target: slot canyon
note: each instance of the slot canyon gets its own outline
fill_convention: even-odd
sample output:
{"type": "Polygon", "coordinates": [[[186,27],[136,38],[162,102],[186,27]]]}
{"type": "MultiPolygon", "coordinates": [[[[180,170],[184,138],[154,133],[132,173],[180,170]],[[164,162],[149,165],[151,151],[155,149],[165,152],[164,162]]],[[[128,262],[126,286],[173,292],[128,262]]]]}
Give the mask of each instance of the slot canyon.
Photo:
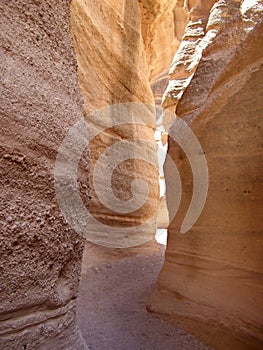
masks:
{"type": "Polygon", "coordinates": [[[209,350],[261,350],[263,346],[263,168],[262,153],[263,75],[263,0],[1,0],[0,5],[1,108],[0,169],[1,185],[0,254],[0,350],[7,350],[209,350]]]}

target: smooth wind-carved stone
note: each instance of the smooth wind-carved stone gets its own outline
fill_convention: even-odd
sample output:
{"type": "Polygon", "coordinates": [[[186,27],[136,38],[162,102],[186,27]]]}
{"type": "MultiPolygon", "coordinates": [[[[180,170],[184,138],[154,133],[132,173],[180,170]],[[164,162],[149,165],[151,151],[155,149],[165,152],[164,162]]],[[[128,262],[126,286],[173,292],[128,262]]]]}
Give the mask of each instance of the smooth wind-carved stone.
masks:
{"type": "MultiPolygon", "coordinates": [[[[149,309],[172,319],[178,324],[195,334],[216,349],[253,350],[262,348],[263,341],[262,332],[262,243],[262,116],[263,110],[262,87],[263,81],[262,16],[253,16],[254,26],[247,31],[247,21],[251,13],[247,12],[245,22],[238,1],[217,1],[208,20],[207,31],[216,30],[217,34],[214,39],[203,51],[202,56],[192,79],[178,103],[176,114],[188,122],[203,148],[208,163],[209,179],[209,188],[207,200],[201,216],[189,232],[180,235],[180,227],[184,218],[193,193],[192,172],[186,156],[178,146],[169,140],[169,154],[177,164],[183,182],[183,195],[180,209],[168,229],[169,236],[165,262],[149,304],[149,309]]],[[[174,181],[167,168],[165,172],[168,196],[174,181]]]]}
{"type": "MultiPolygon", "coordinates": [[[[104,129],[90,142],[91,158],[91,194],[92,198],[90,211],[97,222],[91,218],[88,225],[89,237],[95,243],[113,247],[120,247],[139,244],[144,236],[146,241],[154,237],[156,226],[155,219],[157,212],[159,195],[158,190],[158,172],[156,146],[154,139],[155,117],[154,108],[149,108],[147,118],[135,122],[130,112],[122,113],[121,121],[128,124],[120,126],[120,119],[115,112],[104,113],[102,117],[95,113],[90,113],[102,107],[118,103],[136,102],[153,105],[154,101],[148,78],[148,67],[145,47],[141,31],[141,11],[138,1],[119,1],[111,0],[103,4],[99,1],[73,0],[72,5],[72,25],[71,30],[75,46],[78,62],[78,71],[80,88],[84,99],[84,114],[91,134],[100,128],[104,129]],[[112,190],[116,199],[124,202],[132,198],[132,181],[140,179],[147,183],[149,191],[145,202],[141,209],[127,213],[119,212],[103,204],[95,190],[95,182],[104,189],[103,199],[110,201],[112,190]],[[110,185],[105,186],[108,176],[106,171],[97,172],[94,177],[94,168],[102,155],[106,151],[119,142],[127,142],[132,140],[134,144],[131,160],[118,164],[122,154],[117,155],[114,161],[116,164],[110,185]],[[134,234],[131,235],[131,241],[127,243],[127,229],[134,226],[134,232],[138,237],[137,241],[132,238],[134,234]],[[139,226],[147,222],[148,227],[139,226]],[[148,159],[153,165],[149,164],[148,159]]],[[[143,195],[139,188],[135,195],[143,195]]]]}

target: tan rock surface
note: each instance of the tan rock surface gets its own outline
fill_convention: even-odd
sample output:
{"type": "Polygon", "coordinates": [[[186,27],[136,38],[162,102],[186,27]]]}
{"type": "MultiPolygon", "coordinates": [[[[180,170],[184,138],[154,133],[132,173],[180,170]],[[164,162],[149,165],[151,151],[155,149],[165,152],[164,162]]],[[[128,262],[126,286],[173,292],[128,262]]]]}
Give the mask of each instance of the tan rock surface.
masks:
{"type": "Polygon", "coordinates": [[[163,93],[164,93],[168,80],[168,74],[173,57],[179,46],[183,36],[188,17],[188,10],[183,0],[168,0],[170,1],[154,0],[150,1],[144,0],[140,0],[142,16],[142,32],[149,68],[149,77],[156,104],[160,106],[163,93]]]}
{"type": "MultiPolygon", "coordinates": [[[[72,0],[71,5],[71,30],[78,63],[78,81],[83,98],[86,121],[91,132],[102,130],[90,143],[91,166],[86,151],[79,167],[79,188],[83,199],[88,206],[87,195],[92,195],[91,213],[107,230],[91,222],[89,229],[91,241],[111,247],[133,245],[149,240],[155,233],[155,218],[158,205],[158,180],[156,147],[153,136],[155,116],[151,108],[146,108],[139,125],[128,111],[121,119],[129,124],[120,127],[114,113],[103,114],[91,113],[100,108],[117,103],[142,102],[151,105],[159,100],[168,77],[167,73],[174,53],[182,40],[170,70],[170,82],[164,97],[164,105],[188,121],[204,149],[209,167],[210,184],[207,202],[201,217],[189,232],[182,236],[178,232],[192,195],[191,170],[184,153],[170,142],[169,153],[179,165],[184,191],[180,210],[170,226],[166,260],[149,305],[151,310],[174,319],[177,323],[219,349],[262,349],[262,236],[261,218],[262,146],[260,138],[262,107],[262,1],[203,0],[152,0],[128,1],[72,0]],[[106,207],[96,195],[92,181],[90,194],[88,183],[93,177],[95,165],[103,153],[120,141],[126,143],[134,140],[133,157],[127,162],[116,163],[110,186],[115,196],[124,203],[132,197],[132,180],[143,179],[149,186],[148,197],[141,209],[130,213],[116,212],[106,207]],[[136,227],[150,219],[147,229],[136,227]],[[134,232],[135,240],[127,234],[127,228],[134,232]],[[184,28],[189,19],[185,34],[184,28]]],[[[82,102],[78,89],[75,58],[69,31],[70,1],[3,1],[0,6],[3,19],[0,32],[2,65],[1,140],[1,180],[4,186],[1,203],[1,272],[0,349],[86,349],[75,322],[76,300],[84,241],[65,222],[56,202],[54,186],[54,167],[58,148],[71,126],[82,118],[82,102]]],[[[105,185],[108,178],[105,167],[95,179],[109,200],[111,191],[105,185]]],[[[167,172],[168,192],[173,180],[167,172]]]]}
{"type": "MultiPolygon", "coordinates": [[[[155,218],[158,205],[158,179],[156,145],[154,140],[155,114],[150,110],[146,112],[147,117],[138,124],[129,112],[120,119],[128,124],[122,126],[118,125],[120,121],[115,111],[101,116],[89,113],[104,106],[118,103],[137,102],[153,105],[153,97],[148,78],[148,68],[145,50],[141,32],[141,13],[138,1],[123,1],[110,0],[103,4],[99,1],[93,1],[73,0],[72,5],[72,31],[78,62],[79,83],[84,100],[84,111],[89,129],[91,134],[99,128],[103,128],[90,144],[92,164],[92,194],[91,213],[99,223],[95,222],[92,218],[88,226],[89,237],[93,242],[113,247],[119,247],[132,245],[152,239],[155,233],[155,218]],[[132,198],[131,185],[135,179],[141,179],[148,184],[149,192],[145,203],[142,208],[130,213],[124,214],[105,206],[98,197],[94,188],[96,181],[100,186],[104,186],[103,192],[104,199],[110,199],[111,190],[118,199],[124,202],[132,198]],[[130,141],[135,142],[131,147],[132,159],[118,164],[122,151],[115,158],[116,166],[112,176],[112,181],[110,185],[105,185],[108,177],[103,170],[94,177],[94,169],[103,152],[107,151],[118,142],[126,143],[130,141]],[[131,242],[127,242],[126,230],[131,227],[135,227],[131,235],[136,235],[138,239],[131,238],[131,242]],[[147,227],[136,228],[152,218],[147,227]],[[153,165],[147,164],[147,160],[151,161],[153,165]]],[[[134,194],[141,196],[140,190],[134,194]]]]}
{"type": "MultiPolygon", "coordinates": [[[[254,16],[252,10],[247,15],[253,15],[254,27],[245,25],[239,2],[218,1],[208,22],[207,33],[213,28],[220,28],[215,38],[204,50],[201,60],[191,81],[178,104],[176,112],[178,116],[187,120],[203,148],[208,163],[209,177],[209,192],[203,212],[191,230],[184,235],[180,234],[180,228],[191,199],[193,190],[191,169],[184,153],[170,140],[169,153],[175,160],[182,178],[183,188],[183,195],[180,209],[169,228],[168,246],[164,266],[159,278],[158,283],[149,303],[149,309],[172,319],[187,330],[192,332],[217,349],[261,349],[263,344],[262,331],[263,321],[262,248],[262,102],[263,65],[262,36],[262,16],[254,16]],[[256,18],[259,23],[255,24],[256,18]]],[[[167,168],[166,173],[168,195],[173,181],[167,168]]],[[[258,1],[257,12],[261,5],[258,1]]]]}
{"type": "Polygon", "coordinates": [[[215,0],[211,0],[209,1],[201,1],[189,2],[187,7],[188,11],[188,21],[182,41],[174,57],[169,73],[169,83],[164,94],[162,104],[164,108],[169,108],[174,112],[178,102],[181,97],[183,92],[190,82],[201,57],[203,49],[204,49],[211,39],[208,36],[207,40],[203,40],[206,34],[206,28],[211,9],[215,2],[215,0]]]}
{"type": "Polygon", "coordinates": [[[184,31],[184,22],[186,15],[185,10],[184,12],[182,1],[170,0],[166,1],[156,0],[139,0],[141,8],[141,17],[142,35],[146,52],[150,82],[161,76],[164,72],[167,73],[173,56],[179,45],[181,37],[181,32],[184,31]],[[182,29],[178,26],[181,25],[182,29]]]}
{"type": "MultiPolygon", "coordinates": [[[[54,165],[59,145],[68,131],[70,126],[82,117],[82,104],[77,83],[76,63],[69,31],[70,14],[68,1],[1,1],[0,7],[1,17],[1,113],[1,139],[0,143],[1,161],[0,177],[3,188],[1,195],[1,218],[0,293],[1,297],[0,318],[0,348],[9,350],[28,349],[87,349],[83,341],[75,322],[76,301],[83,247],[83,238],[79,236],[65,223],[56,202],[54,188],[54,165]]],[[[88,176],[83,167],[79,169],[81,176],[88,176]]]]}

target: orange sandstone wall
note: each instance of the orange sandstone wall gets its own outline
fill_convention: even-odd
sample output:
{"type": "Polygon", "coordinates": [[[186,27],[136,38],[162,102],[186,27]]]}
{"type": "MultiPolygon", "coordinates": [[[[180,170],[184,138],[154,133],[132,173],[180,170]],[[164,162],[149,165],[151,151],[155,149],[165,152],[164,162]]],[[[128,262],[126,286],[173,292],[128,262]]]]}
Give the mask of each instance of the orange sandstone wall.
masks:
{"type": "MultiPolygon", "coordinates": [[[[263,290],[262,210],[262,114],[263,110],[262,87],[263,82],[262,17],[262,2],[217,1],[210,14],[203,41],[203,49],[197,64],[193,55],[188,57],[179,50],[181,64],[192,59],[194,63],[194,75],[183,88],[183,95],[172,100],[172,92],[168,88],[163,100],[168,102],[169,106],[177,106],[176,115],[188,122],[202,146],[207,160],[209,173],[209,187],[207,200],[203,212],[191,230],[184,234],[180,234],[180,228],[191,199],[193,188],[191,168],[185,155],[179,147],[170,140],[168,153],[176,162],[182,179],[183,187],[183,195],[180,209],[169,227],[168,244],[164,266],[159,276],[157,286],[149,302],[149,310],[169,318],[217,349],[232,349],[243,350],[262,349],[263,304],[262,300],[263,290]]],[[[172,189],[173,180],[166,169],[167,187],[172,189]]],[[[176,78],[177,69],[172,71],[171,79],[176,78]]],[[[179,62],[179,57],[175,56],[175,61],[179,62]]],[[[187,28],[192,26],[191,20],[187,28]]]]}
{"type": "MultiPolygon", "coordinates": [[[[124,247],[152,239],[155,233],[155,218],[158,205],[158,179],[156,145],[154,140],[155,116],[153,105],[154,101],[149,82],[149,69],[146,57],[146,53],[141,31],[141,13],[138,1],[123,1],[109,0],[105,2],[86,0],[73,0],[72,5],[71,31],[77,55],[79,83],[84,102],[84,112],[88,127],[91,133],[101,128],[103,129],[90,144],[92,165],[92,174],[91,179],[92,195],[91,212],[97,221],[91,220],[88,226],[90,240],[96,243],[113,247],[124,247]],[[103,187],[103,198],[110,198],[112,190],[118,200],[125,201],[132,198],[131,185],[135,179],[142,179],[148,186],[149,191],[145,203],[140,210],[123,214],[107,207],[100,201],[94,188],[94,180],[103,187]],[[94,168],[102,153],[118,142],[127,142],[133,140],[132,159],[118,165],[118,160],[122,154],[121,148],[119,156],[115,158],[116,164],[110,186],[106,186],[105,170],[94,176],[94,168]],[[128,113],[120,119],[128,124],[119,127],[119,119],[115,112],[100,116],[91,112],[100,108],[118,103],[128,103],[130,102],[146,103],[152,106],[146,113],[148,117],[139,124],[133,121],[133,117],[128,113]],[[131,241],[127,241],[126,230],[133,227],[138,239],[131,237],[131,241]],[[140,226],[149,220],[147,227],[140,228],[140,226]],[[153,165],[146,163],[149,158],[153,165]]],[[[140,189],[134,195],[141,195],[140,189]]]]}

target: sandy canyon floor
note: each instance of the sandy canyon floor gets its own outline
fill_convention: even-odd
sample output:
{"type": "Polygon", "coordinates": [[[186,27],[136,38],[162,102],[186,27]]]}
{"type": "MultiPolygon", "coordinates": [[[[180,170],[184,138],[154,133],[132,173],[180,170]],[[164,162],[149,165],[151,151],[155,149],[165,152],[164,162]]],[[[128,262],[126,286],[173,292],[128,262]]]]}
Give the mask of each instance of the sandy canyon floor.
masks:
{"type": "Polygon", "coordinates": [[[83,262],[80,288],[77,320],[83,335],[90,349],[95,350],[195,350],[208,350],[209,348],[189,334],[173,325],[148,313],[145,306],[148,298],[156,282],[157,276],[163,264],[165,247],[153,241],[140,247],[121,250],[114,250],[96,246],[87,242],[83,262]]]}

